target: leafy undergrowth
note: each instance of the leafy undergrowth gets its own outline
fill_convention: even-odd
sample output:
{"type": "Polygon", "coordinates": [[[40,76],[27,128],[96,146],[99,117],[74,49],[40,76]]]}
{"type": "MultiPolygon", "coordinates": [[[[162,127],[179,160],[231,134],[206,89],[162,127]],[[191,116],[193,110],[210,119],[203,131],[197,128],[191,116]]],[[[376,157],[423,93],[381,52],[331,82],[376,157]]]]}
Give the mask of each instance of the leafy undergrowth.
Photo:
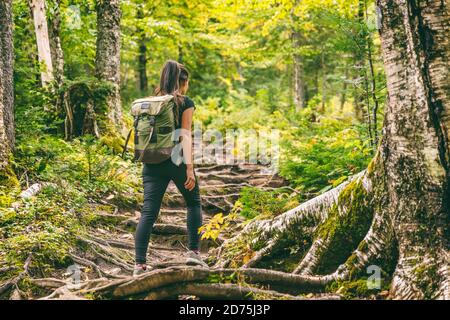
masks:
{"type": "MultiPolygon", "coordinates": [[[[352,117],[330,117],[320,116],[313,122],[303,120],[282,142],[283,149],[280,167],[280,174],[291,182],[301,193],[304,199],[309,199],[338,185],[351,176],[365,169],[373,156],[371,148],[362,127],[354,124],[352,117]]],[[[305,110],[305,116],[312,111],[305,110]]]]}
{"type": "MultiPolygon", "coordinates": [[[[73,264],[68,254],[77,248],[76,238],[84,234],[88,226],[92,224],[93,208],[104,211],[136,207],[139,201],[140,181],[137,166],[129,161],[124,161],[110,151],[109,147],[88,137],[70,142],[48,135],[40,135],[18,143],[14,166],[20,180],[21,187],[10,189],[2,187],[0,191],[0,267],[6,267],[10,269],[0,276],[0,281],[8,279],[22,272],[25,261],[31,256],[31,262],[28,272],[35,277],[47,277],[55,270],[73,264]],[[36,195],[26,199],[20,198],[20,192],[35,183],[46,183],[44,188],[36,195]]],[[[28,288],[26,277],[22,282],[22,287],[28,288]]]]}

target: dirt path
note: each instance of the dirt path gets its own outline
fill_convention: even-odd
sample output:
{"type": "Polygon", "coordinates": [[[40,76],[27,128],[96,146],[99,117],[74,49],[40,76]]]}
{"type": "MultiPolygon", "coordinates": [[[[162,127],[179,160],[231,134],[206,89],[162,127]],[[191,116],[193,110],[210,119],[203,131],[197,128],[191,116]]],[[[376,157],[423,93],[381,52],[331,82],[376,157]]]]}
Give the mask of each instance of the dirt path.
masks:
{"type": "MultiPolygon", "coordinates": [[[[140,213],[137,209],[135,212],[117,210],[113,213],[96,212],[96,224],[89,229],[87,237],[79,239],[82,248],[72,253],[72,258],[77,265],[71,269],[58,271],[52,278],[66,281],[78,277],[83,282],[99,278],[106,279],[110,281],[130,276],[132,272],[134,263],[134,232],[140,213]]],[[[253,186],[267,190],[285,185],[284,181],[280,177],[263,174],[264,167],[257,165],[236,165],[232,166],[218,165],[197,167],[196,171],[199,179],[203,206],[203,220],[205,224],[216,214],[222,212],[228,215],[241,190],[244,186],[253,186]]],[[[147,260],[149,264],[156,268],[164,268],[170,266],[183,264],[187,255],[186,218],[186,210],[183,199],[172,182],[170,183],[163,201],[163,205],[152,236],[147,260]]],[[[202,241],[202,257],[207,258],[209,249],[219,246],[220,242],[202,241]]],[[[222,240],[226,239],[228,235],[224,235],[222,240]]],[[[106,198],[105,205],[109,204],[106,198]]],[[[67,298],[67,294],[61,296],[67,298]]]]}

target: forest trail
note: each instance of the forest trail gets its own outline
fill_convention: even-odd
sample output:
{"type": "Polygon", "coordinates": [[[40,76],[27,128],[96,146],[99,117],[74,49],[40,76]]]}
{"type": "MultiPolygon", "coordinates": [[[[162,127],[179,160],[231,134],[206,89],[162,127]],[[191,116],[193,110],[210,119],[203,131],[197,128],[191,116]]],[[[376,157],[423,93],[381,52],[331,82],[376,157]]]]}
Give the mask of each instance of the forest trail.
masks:
{"type": "MultiPolygon", "coordinates": [[[[45,298],[53,299],[82,298],[73,294],[67,288],[67,283],[80,281],[82,287],[91,282],[94,287],[100,281],[104,286],[115,280],[131,279],[134,262],[134,233],[140,214],[140,208],[136,208],[135,212],[115,209],[112,213],[102,212],[100,208],[113,206],[109,201],[111,197],[101,200],[101,204],[92,204],[96,223],[87,230],[86,237],[78,238],[82,243],[75,252],[70,253],[75,264],[66,269],[55,272],[50,278],[33,280],[33,283],[48,290],[52,287],[57,290],[45,298]]],[[[218,213],[229,214],[242,188],[246,186],[251,186],[267,190],[281,187],[287,184],[281,177],[264,173],[265,166],[260,165],[240,164],[238,165],[211,165],[199,166],[196,171],[200,186],[203,210],[203,224],[208,223],[213,216],[218,213]]],[[[148,264],[157,269],[180,266],[186,266],[187,249],[186,222],[186,209],[182,196],[171,181],[166,192],[160,214],[154,228],[147,257],[148,264]]],[[[202,240],[201,254],[203,258],[207,260],[209,249],[219,246],[221,242],[234,235],[234,231],[229,233],[221,235],[217,241],[209,240],[202,240]]]]}

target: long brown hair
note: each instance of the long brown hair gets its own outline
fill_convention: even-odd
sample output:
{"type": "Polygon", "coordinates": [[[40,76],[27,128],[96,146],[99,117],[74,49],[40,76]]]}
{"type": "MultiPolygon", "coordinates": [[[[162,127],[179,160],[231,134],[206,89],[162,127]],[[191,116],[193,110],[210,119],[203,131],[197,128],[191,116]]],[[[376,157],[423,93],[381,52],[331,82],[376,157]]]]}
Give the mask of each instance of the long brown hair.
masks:
{"type": "Polygon", "coordinates": [[[168,60],[163,67],[160,78],[160,83],[155,92],[156,95],[173,95],[176,109],[175,111],[174,109],[175,119],[178,126],[179,122],[179,110],[184,101],[184,97],[180,94],[179,89],[181,84],[188,80],[189,74],[185,67],[181,64],[173,60],[168,60]]]}

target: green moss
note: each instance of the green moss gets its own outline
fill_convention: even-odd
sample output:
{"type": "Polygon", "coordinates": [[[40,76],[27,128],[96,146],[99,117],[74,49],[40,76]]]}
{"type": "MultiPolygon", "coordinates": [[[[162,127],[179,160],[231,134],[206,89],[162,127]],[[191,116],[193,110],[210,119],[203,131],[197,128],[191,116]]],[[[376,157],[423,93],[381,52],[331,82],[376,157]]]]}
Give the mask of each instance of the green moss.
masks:
{"type": "Polygon", "coordinates": [[[5,208],[10,207],[13,202],[13,198],[7,193],[5,193],[0,190],[0,208],[3,207],[5,208]]]}
{"type": "Polygon", "coordinates": [[[123,149],[125,142],[124,138],[116,134],[108,134],[106,135],[101,137],[100,140],[101,144],[105,145],[115,153],[118,154],[123,152],[123,149]]]}
{"type": "Polygon", "coordinates": [[[326,221],[320,226],[316,232],[316,238],[328,239],[330,243],[327,250],[322,253],[321,262],[317,271],[320,273],[328,273],[333,271],[341,264],[345,262],[358,245],[363,239],[370,227],[373,217],[373,209],[371,203],[371,198],[363,187],[361,179],[357,179],[348,184],[339,196],[338,203],[333,206],[326,221]]]}
{"type": "Polygon", "coordinates": [[[417,284],[420,289],[424,293],[425,299],[433,299],[433,295],[438,289],[437,283],[440,282],[436,279],[439,279],[439,275],[438,271],[437,264],[433,263],[430,263],[425,265],[418,265],[413,272],[417,280],[417,284]]]}
{"type": "Polygon", "coordinates": [[[19,186],[19,182],[15,173],[11,165],[8,163],[5,167],[0,170],[0,186],[2,186],[8,188],[14,188],[19,186]]]}
{"type": "Polygon", "coordinates": [[[336,281],[327,286],[327,291],[335,292],[341,294],[344,299],[361,299],[374,298],[379,293],[384,290],[388,289],[389,282],[383,281],[382,279],[381,288],[371,288],[368,286],[367,279],[362,278],[354,281],[336,281]]]}
{"type": "Polygon", "coordinates": [[[239,279],[239,276],[237,272],[235,272],[231,274],[226,276],[222,274],[213,274],[209,275],[206,281],[206,282],[211,283],[238,283],[239,279]]]}

